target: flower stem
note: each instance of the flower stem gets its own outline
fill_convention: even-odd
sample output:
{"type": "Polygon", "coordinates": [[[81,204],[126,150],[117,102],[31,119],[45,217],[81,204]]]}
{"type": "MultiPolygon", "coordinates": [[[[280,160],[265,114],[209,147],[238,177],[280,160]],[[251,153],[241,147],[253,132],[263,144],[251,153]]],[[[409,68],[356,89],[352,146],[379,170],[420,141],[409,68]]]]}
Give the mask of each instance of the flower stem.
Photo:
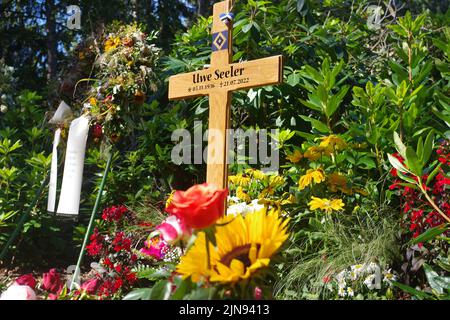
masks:
{"type": "Polygon", "coordinates": [[[206,250],[207,266],[208,270],[212,269],[211,268],[210,257],[210,255],[209,240],[207,236],[204,238],[206,239],[205,244],[206,242],[206,250]]]}
{"type": "MultiPolygon", "coordinates": [[[[422,192],[425,196],[428,201],[431,205],[446,221],[450,223],[450,219],[436,204],[430,197],[426,191],[422,186],[420,182],[417,183],[417,184],[422,192]]],[[[420,181],[420,178],[417,179],[420,181]]]]}

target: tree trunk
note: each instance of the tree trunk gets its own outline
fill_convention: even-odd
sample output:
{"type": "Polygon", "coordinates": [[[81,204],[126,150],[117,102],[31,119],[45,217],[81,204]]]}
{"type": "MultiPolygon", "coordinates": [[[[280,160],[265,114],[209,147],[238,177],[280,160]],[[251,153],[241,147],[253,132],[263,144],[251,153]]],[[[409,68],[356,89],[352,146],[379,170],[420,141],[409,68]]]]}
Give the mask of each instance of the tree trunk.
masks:
{"type": "Polygon", "coordinates": [[[207,16],[209,11],[210,1],[208,0],[197,0],[197,14],[201,16],[207,16]]]}
{"type": "Polygon", "coordinates": [[[55,7],[54,0],[46,0],[45,5],[46,27],[46,31],[47,39],[46,37],[47,51],[47,78],[49,83],[52,81],[56,80],[57,74],[57,41],[56,34],[55,11],[55,7]]]}

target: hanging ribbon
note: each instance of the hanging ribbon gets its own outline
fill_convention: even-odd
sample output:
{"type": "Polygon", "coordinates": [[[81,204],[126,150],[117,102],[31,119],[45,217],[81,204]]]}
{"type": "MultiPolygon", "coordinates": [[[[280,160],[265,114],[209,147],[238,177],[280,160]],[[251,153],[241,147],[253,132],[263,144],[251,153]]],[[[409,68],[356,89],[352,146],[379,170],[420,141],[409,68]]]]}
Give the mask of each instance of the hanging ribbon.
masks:
{"type": "Polygon", "coordinates": [[[52,156],[50,176],[49,187],[49,191],[47,207],[47,212],[54,212],[55,210],[56,201],[57,183],[58,158],[58,146],[60,141],[61,129],[58,128],[55,132],[53,144],[52,156]]]}
{"type": "Polygon", "coordinates": [[[60,197],[57,212],[58,214],[67,215],[78,215],[79,211],[80,200],[84,163],[86,145],[89,128],[89,118],[83,115],[73,120],[70,126],[67,145],[63,177],[60,197]]]}
{"type": "MultiPolygon", "coordinates": [[[[47,211],[51,212],[55,212],[56,200],[57,187],[58,167],[58,147],[60,140],[61,134],[61,130],[59,127],[55,132],[54,136],[51,167],[49,185],[49,190],[47,206],[47,211]]],[[[53,116],[48,123],[60,126],[64,124],[68,119],[72,117],[72,112],[69,106],[62,100],[53,116]]]]}

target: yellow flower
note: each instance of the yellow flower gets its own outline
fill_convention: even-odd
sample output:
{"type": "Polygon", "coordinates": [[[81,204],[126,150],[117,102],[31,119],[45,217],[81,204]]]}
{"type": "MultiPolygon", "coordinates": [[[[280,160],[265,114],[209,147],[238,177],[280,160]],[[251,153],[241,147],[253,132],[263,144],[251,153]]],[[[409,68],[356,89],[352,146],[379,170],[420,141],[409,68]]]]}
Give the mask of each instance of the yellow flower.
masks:
{"type": "Polygon", "coordinates": [[[299,190],[302,190],[309,185],[314,181],[317,185],[325,180],[325,176],[322,169],[316,169],[318,170],[310,169],[308,170],[307,170],[306,174],[300,177],[299,184],[299,190]]]}
{"type": "Polygon", "coordinates": [[[251,199],[249,195],[243,190],[242,186],[239,186],[236,190],[236,196],[243,201],[247,202],[251,202],[251,199]]]}
{"type": "Polygon", "coordinates": [[[281,220],[278,210],[272,210],[268,213],[266,207],[248,214],[244,217],[240,215],[234,216],[226,216],[219,220],[215,233],[217,244],[216,248],[209,242],[210,262],[211,269],[208,269],[205,234],[204,232],[200,232],[193,245],[182,259],[175,270],[185,278],[191,277],[192,281],[196,282],[207,279],[212,282],[227,283],[234,283],[251,278],[255,273],[268,266],[272,257],[279,249],[288,237],[287,226],[289,219],[281,220]]]}
{"type": "Polygon", "coordinates": [[[92,96],[89,100],[90,105],[94,107],[97,106],[97,100],[94,98],[92,96]]]}
{"type": "Polygon", "coordinates": [[[265,173],[260,170],[254,169],[247,169],[245,172],[255,179],[264,181],[267,177],[265,174],[265,173]]]}
{"type": "Polygon", "coordinates": [[[344,149],[347,145],[345,141],[341,138],[335,135],[330,135],[326,137],[321,137],[322,141],[319,146],[320,147],[325,148],[331,151],[331,152],[335,150],[340,150],[344,149]]]}
{"type": "Polygon", "coordinates": [[[282,206],[283,205],[288,204],[292,204],[296,202],[295,196],[291,194],[286,192],[287,193],[284,193],[282,197],[284,199],[281,201],[282,206]],[[288,196],[285,200],[284,198],[287,196],[288,196]]]}
{"type": "Polygon", "coordinates": [[[296,163],[300,161],[303,157],[302,153],[299,150],[295,150],[294,152],[286,157],[291,163],[296,163]]]}
{"type": "Polygon", "coordinates": [[[121,44],[120,37],[116,37],[114,38],[109,38],[106,40],[104,48],[105,52],[108,52],[114,49],[121,44]]]}
{"type": "Polygon", "coordinates": [[[346,177],[336,172],[335,172],[327,176],[327,184],[329,185],[329,189],[333,192],[337,192],[338,190],[346,194],[352,194],[352,189],[348,187],[347,181],[346,177]]]}
{"type": "Polygon", "coordinates": [[[175,192],[175,190],[173,190],[170,194],[167,200],[166,201],[165,207],[167,208],[170,204],[172,202],[173,196],[175,192]]]}
{"type": "Polygon", "coordinates": [[[240,186],[244,187],[249,185],[251,179],[250,178],[248,175],[240,174],[236,174],[238,175],[230,176],[228,178],[230,183],[236,186],[240,186]]]}
{"type": "Polygon", "coordinates": [[[285,178],[281,176],[277,175],[271,175],[269,179],[269,184],[272,188],[276,188],[282,186],[285,182],[285,178]]]}
{"type": "Polygon", "coordinates": [[[317,160],[322,156],[329,156],[331,153],[329,149],[318,146],[313,146],[309,148],[308,148],[304,155],[304,157],[310,159],[308,160],[313,161],[317,160]]]}
{"type": "Polygon", "coordinates": [[[310,210],[315,210],[319,209],[324,211],[329,214],[330,212],[331,214],[333,210],[338,211],[342,209],[343,209],[344,205],[345,205],[341,199],[335,199],[331,200],[324,198],[323,199],[316,197],[312,196],[312,200],[307,204],[310,206],[310,210]]]}

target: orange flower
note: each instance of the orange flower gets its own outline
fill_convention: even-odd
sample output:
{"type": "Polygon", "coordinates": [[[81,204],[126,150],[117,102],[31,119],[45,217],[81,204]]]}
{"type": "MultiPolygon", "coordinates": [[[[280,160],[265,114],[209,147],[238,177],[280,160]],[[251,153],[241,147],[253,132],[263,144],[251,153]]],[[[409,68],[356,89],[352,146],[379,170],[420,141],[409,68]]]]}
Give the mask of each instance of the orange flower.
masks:
{"type": "Polygon", "coordinates": [[[208,227],[214,224],[219,218],[223,216],[225,207],[224,203],[227,195],[227,189],[217,189],[215,186],[204,183],[205,184],[194,185],[186,191],[175,191],[173,195],[172,200],[166,209],[167,212],[172,214],[184,221],[187,226],[194,229],[200,229],[208,227]]]}

